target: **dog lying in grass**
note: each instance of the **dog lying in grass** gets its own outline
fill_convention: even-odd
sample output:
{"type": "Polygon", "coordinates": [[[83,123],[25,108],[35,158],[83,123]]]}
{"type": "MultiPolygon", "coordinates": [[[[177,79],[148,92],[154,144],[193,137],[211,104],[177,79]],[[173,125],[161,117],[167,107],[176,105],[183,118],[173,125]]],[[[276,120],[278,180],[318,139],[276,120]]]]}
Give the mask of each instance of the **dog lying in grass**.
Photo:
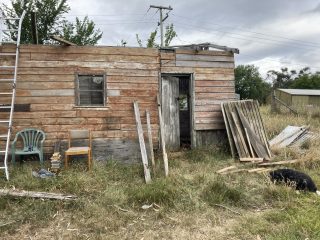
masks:
{"type": "Polygon", "coordinates": [[[296,190],[300,190],[314,192],[320,195],[320,191],[317,191],[317,188],[311,177],[304,173],[291,169],[277,169],[279,170],[272,171],[269,173],[272,181],[277,183],[278,182],[283,182],[287,185],[291,186],[295,186],[296,190]]]}

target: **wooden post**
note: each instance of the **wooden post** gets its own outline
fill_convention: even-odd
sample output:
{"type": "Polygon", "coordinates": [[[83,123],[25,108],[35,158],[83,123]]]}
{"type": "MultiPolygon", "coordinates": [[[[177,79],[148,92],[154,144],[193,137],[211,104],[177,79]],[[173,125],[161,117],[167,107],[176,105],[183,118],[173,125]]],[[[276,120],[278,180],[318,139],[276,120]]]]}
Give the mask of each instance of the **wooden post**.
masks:
{"type": "Polygon", "coordinates": [[[165,145],[164,136],[163,127],[164,129],[163,123],[161,111],[161,106],[160,102],[159,95],[157,96],[158,110],[159,119],[160,133],[161,145],[163,157],[165,173],[166,178],[167,177],[169,173],[168,160],[165,145]]]}
{"type": "Polygon", "coordinates": [[[150,117],[150,113],[147,109],[146,111],[147,125],[148,136],[149,142],[150,153],[152,166],[153,173],[155,176],[155,162],[153,148],[152,133],[150,117]]]}
{"type": "Polygon", "coordinates": [[[147,154],[145,145],[143,132],[140,115],[138,103],[137,101],[134,101],[134,107],[135,117],[137,129],[138,136],[141,154],[144,171],[145,179],[146,183],[150,183],[151,181],[151,177],[149,168],[148,163],[147,154]]]}

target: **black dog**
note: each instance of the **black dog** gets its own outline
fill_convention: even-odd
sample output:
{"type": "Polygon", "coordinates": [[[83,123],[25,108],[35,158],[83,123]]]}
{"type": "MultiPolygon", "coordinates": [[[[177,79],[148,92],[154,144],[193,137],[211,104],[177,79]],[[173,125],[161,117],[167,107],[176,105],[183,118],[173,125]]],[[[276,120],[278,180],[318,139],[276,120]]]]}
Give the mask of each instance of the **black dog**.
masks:
{"type": "Polygon", "coordinates": [[[270,176],[270,177],[273,182],[283,182],[288,185],[292,186],[293,185],[295,186],[296,190],[302,190],[307,191],[314,192],[318,193],[317,188],[311,177],[304,173],[291,169],[279,169],[277,170],[269,172],[270,176]]]}

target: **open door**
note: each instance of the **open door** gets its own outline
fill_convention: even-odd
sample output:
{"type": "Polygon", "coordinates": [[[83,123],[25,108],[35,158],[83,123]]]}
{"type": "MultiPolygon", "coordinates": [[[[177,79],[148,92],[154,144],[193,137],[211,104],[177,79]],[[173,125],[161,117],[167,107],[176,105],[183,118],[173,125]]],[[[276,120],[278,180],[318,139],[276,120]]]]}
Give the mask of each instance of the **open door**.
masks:
{"type": "Polygon", "coordinates": [[[163,116],[165,142],[168,149],[171,150],[178,150],[182,147],[185,148],[191,147],[192,119],[192,101],[191,74],[163,74],[162,77],[161,87],[162,111],[162,118],[163,116]]]}
{"type": "Polygon", "coordinates": [[[164,129],[164,139],[168,150],[178,150],[180,147],[180,135],[179,112],[179,77],[164,75],[166,76],[162,76],[162,84],[161,82],[162,87],[161,98],[162,114],[164,129]]]}

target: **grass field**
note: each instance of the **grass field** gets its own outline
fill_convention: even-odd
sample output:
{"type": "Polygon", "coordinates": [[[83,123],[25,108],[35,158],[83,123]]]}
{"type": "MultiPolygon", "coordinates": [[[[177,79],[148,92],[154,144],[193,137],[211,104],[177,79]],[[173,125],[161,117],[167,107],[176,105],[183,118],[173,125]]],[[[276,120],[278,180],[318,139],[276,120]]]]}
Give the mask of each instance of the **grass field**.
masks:
{"type": "MultiPolygon", "coordinates": [[[[76,194],[79,198],[75,201],[61,201],[4,197],[0,197],[0,239],[176,239],[238,239],[271,240],[320,239],[320,197],[312,193],[297,192],[288,187],[272,184],[266,174],[238,173],[222,176],[215,173],[219,169],[234,164],[228,153],[213,147],[169,154],[170,177],[164,179],[162,166],[158,166],[156,178],[148,186],[144,182],[142,166],[138,165],[131,166],[118,164],[116,162],[96,163],[92,172],[84,172],[81,164],[75,165],[55,179],[38,179],[31,176],[31,171],[36,163],[25,163],[12,169],[10,182],[0,179],[0,186],[27,190],[57,192],[76,194]],[[145,210],[140,207],[152,204],[156,205],[145,210]]],[[[302,170],[310,175],[320,187],[320,142],[313,142],[308,145],[304,152],[289,150],[277,151],[276,160],[283,160],[301,158],[305,162],[290,166],[302,170]]],[[[308,125],[315,131],[320,131],[320,122],[319,118],[298,117],[283,115],[270,115],[267,108],[263,106],[261,110],[269,137],[274,136],[289,124],[308,125]]]]}

